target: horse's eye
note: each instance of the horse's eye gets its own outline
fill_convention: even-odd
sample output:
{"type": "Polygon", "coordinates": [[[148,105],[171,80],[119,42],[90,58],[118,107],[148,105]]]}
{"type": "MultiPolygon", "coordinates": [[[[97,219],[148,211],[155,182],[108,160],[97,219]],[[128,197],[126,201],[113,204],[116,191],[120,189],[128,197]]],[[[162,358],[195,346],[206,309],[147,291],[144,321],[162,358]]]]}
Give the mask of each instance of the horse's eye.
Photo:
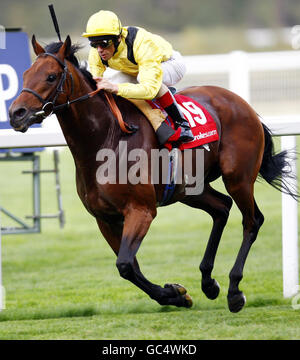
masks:
{"type": "Polygon", "coordinates": [[[55,81],[57,77],[56,76],[55,74],[50,74],[47,78],[47,82],[50,82],[51,83],[55,81]]]}

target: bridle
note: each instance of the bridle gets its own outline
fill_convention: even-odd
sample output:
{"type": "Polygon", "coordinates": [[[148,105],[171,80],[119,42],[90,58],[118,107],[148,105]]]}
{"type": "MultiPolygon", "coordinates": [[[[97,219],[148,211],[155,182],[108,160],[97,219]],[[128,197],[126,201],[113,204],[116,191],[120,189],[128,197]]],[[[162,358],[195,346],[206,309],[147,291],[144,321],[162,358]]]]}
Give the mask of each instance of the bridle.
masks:
{"type": "MultiPolygon", "coordinates": [[[[43,99],[37,92],[29,88],[23,88],[20,93],[27,92],[33,94],[43,105],[41,110],[32,115],[35,117],[40,117],[43,119],[54,113],[59,110],[70,106],[71,102],[69,100],[64,104],[55,106],[56,101],[59,95],[64,92],[64,85],[68,74],[70,76],[71,82],[72,94],[73,92],[73,79],[71,74],[68,70],[67,66],[66,61],[62,62],[58,57],[51,53],[43,53],[38,56],[38,58],[41,56],[50,56],[56,60],[59,64],[62,67],[63,71],[62,75],[53,95],[51,94],[47,99],[43,99]]],[[[79,99],[74,99],[77,101],[79,99]]]]}
{"type": "MultiPolygon", "coordinates": [[[[63,63],[56,55],[46,52],[41,54],[37,58],[41,56],[50,56],[56,60],[63,69],[62,75],[53,95],[51,94],[47,99],[43,99],[37,92],[29,88],[23,88],[20,93],[27,92],[35,96],[42,104],[42,109],[33,114],[32,117],[39,118],[42,120],[56,112],[63,109],[68,108],[73,104],[77,102],[83,101],[93,97],[95,95],[101,90],[97,89],[87,94],[77,98],[73,100],[68,100],[65,104],[55,105],[57,99],[60,94],[64,93],[64,87],[68,74],[71,81],[71,96],[73,93],[74,87],[74,83],[72,75],[68,70],[66,59],[63,63]]],[[[127,124],[123,119],[120,110],[119,110],[111,93],[104,92],[105,96],[114,115],[118,121],[122,131],[129,134],[134,133],[137,129],[133,126],[127,124]]]]}

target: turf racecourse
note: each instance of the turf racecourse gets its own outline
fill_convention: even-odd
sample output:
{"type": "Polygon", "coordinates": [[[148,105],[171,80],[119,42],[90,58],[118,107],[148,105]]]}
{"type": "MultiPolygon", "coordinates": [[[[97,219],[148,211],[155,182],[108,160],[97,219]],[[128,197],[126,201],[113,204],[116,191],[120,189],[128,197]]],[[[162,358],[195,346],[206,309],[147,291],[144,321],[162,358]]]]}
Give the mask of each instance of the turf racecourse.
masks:
{"type": "MultiPolygon", "coordinates": [[[[138,253],[138,258],[143,272],[151,281],[162,285],[167,282],[178,282],[185,285],[195,304],[190,310],[171,307],[162,307],[130,283],[120,278],[115,265],[115,257],[98,230],[95,220],[84,209],[76,194],[74,178],[74,165],[69,151],[65,149],[61,154],[60,164],[64,205],[67,223],[63,230],[59,229],[56,220],[43,221],[43,230],[42,234],[2,236],[3,267],[3,281],[6,291],[6,309],[0,313],[0,339],[300,339],[300,310],[293,310],[290,299],[282,299],[281,217],[281,194],[263,182],[256,184],[256,200],[265,217],[265,222],[251,250],[245,269],[241,287],[247,298],[247,304],[239,314],[231,314],[227,307],[228,274],[234,262],[241,243],[242,230],[240,213],[234,205],[220,245],[213,274],[221,286],[221,291],[217,300],[209,301],[201,291],[199,267],[212,224],[210,217],[203,212],[178,204],[158,210],[158,214],[138,253]]],[[[30,186],[30,176],[19,174],[29,166],[25,164],[21,165],[1,163],[0,189],[1,205],[23,217],[31,212],[31,198],[24,194],[30,186]]],[[[43,175],[42,206],[45,213],[53,212],[55,205],[54,180],[51,175],[43,175]]],[[[51,163],[50,155],[45,152],[42,156],[42,168],[48,168],[51,163]]],[[[222,182],[215,182],[215,188],[222,189],[222,182]]],[[[9,223],[2,215],[2,222],[9,223]]]]}

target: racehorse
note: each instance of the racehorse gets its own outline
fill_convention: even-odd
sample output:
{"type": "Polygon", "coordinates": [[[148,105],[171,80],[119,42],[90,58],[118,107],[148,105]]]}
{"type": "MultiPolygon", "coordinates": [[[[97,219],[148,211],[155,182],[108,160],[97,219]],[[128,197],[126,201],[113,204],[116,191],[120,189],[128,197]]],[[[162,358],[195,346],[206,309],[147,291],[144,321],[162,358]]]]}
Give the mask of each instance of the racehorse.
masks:
{"type": "MultiPolygon", "coordinates": [[[[180,307],[192,307],[192,301],[182,284],[166,284],[162,287],[147,280],[141,272],[136,256],[139,247],[157,213],[157,203],[161,200],[165,185],[151,183],[150,175],[147,183],[130,184],[116,183],[99,184],[96,178],[96,174],[99,163],[96,159],[99,149],[113,149],[119,157],[118,146],[121,140],[126,141],[129,149],[144,149],[150,158],[152,149],[160,149],[152,127],[140,110],[126,99],[115,96],[116,103],[126,121],[139,130],[134,133],[126,135],[120,128],[103,92],[91,97],[86,95],[96,90],[96,85],[89,72],[79,66],[75,53],[78,49],[71,41],[69,36],[62,42],[50,44],[44,49],[33,36],[32,43],[37,59],[24,74],[23,90],[11,106],[9,111],[11,126],[17,131],[25,132],[32,124],[41,122],[54,109],[62,130],[75,162],[77,192],[88,212],[95,217],[100,230],[117,257],[116,265],[121,276],[133,283],[161,305],[174,305],[180,307]]],[[[250,105],[239,96],[223,88],[211,86],[195,87],[184,89],[180,94],[190,97],[208,109],[214,118],[220,135],[219,140],[210,144],[210,151],[204,152],[204,184],[203,193],[196,195],[189,195],[175,190],[171,203],[179,202],[206,212],[212,217],[213,223],[212,229],[200,267],[202,275],[201,287],[208,299],[215,299],[220,292],[219,284],[211,276],[218,247],[234,199],[242,215],[243,236],[242,243],[233,267],[229,275],[230,280],[227,298],[230,312],[239,312],[246,302],[243,292],[238,288],[243,275],[243,269],[250,249],[264,220],[264,216],[259,209],[254,198],[254,184],[258,175],[262,176],[270,185],[297,198],[298,196],[283,179],[290,174],[287,169],[288,155],[285,151],[275,154],[270,131],[262,122],[250,105]],[[229,196],[217,191],[209,184],[221,176],[229,196]]],[[[195,167],[195,156],[191,159],[195,167]]]]}

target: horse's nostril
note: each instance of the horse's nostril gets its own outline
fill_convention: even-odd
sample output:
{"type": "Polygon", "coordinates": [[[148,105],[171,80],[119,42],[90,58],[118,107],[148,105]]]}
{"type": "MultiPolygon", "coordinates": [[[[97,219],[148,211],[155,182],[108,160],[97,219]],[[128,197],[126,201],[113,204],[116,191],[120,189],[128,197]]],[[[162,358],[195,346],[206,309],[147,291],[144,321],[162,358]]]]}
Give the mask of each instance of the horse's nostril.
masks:
{"type": "Polygon", "coordinates": [[[13,114],[14,119],[19,120],[17,119],[22,119],[25,115],[27,111],[25,108],[20,108],[16,110],[15,110],[13,114]]]}

